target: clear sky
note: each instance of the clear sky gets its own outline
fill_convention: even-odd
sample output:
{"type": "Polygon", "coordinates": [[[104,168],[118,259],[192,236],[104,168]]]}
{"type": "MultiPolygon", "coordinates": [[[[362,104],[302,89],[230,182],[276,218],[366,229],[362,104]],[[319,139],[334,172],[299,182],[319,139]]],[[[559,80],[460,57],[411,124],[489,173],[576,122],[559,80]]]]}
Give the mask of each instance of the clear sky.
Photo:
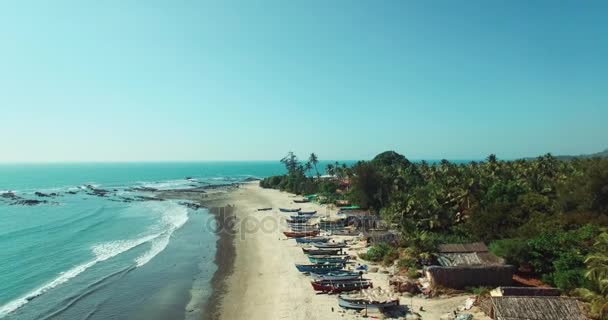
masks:
{"type": "Polygon", "coordinates": [[[487,1],[325,1],[124,1],[2,1],[0,7],[0,161],[276,160],[291,149],[302,155],[315,151],[321,159],[366,159],[391,148],[413,159],[480,159],[493,152],[504,159],[547,153],[572,154],[596,152],[608,148],[608,1],[487,1]]]}

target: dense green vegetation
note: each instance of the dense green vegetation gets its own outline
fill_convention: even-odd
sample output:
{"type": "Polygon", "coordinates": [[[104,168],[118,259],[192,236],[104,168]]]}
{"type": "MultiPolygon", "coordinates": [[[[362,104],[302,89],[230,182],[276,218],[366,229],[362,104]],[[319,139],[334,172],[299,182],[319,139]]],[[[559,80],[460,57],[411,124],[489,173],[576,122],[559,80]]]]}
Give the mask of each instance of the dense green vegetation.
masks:
{"type": "Polygon", "coordinates": [[[347,176],[348,167],[344,164],[335,163],[327,165],[326,173],[336,177],[336,179],[319,179],[320,175],[318,168],[318,159],[316,154],[312,153],[307,161],[302,163],[293,152],[289,152],[281,161],[286,166],[287,174],[280,176],[274,176],[266,178],[260,181],[260,187],[278,189],[301,195],[314,194],[319,195],[323,202],[332,202],[338,199],[343,199],[344,195],[336,192],[340,186],[340,179],[347,176]]]}
{"type": "MultiPolygon", "coordinates": [[[[558,160],[549,154],[533,159],[510,161],[500,161],[492,154],[486,161],[456,164],[444,160],[436,164],[411,162],[396,152],[383,152],[370,161],[363,161],[347,168],[340,167],[340,177],[350,179],[350,188],[345,197],[381,216],[403,232],[402,246],[409,249],[410,262],[399,262],[404,265],[411,264],[411,255],[415,256],[418,264],[427,260],[438,243],[480,241],[487,242],[493,252],[518,268],[519,272],[535,276],[567,293],[577,292],[596,305],[595,314],[599,315],[604,308],[608,309],[608,257],[608,239],[604,232],[608,222],[608,158],[580,158],[567,161],[558,160]]],[[[290,174],[275,181],[263,181],[262,186],[279,188],[298,193],[318,193],[323,183],[308,183],[306,178],[297,178],[296,173],[304,177],[306,172],[289,170],[290,174]]],[[[370,260],[384,261],[386,256],[396,258],[394,252],[383,247],[373,248],[368,253],[370,260]]],[[[331,193],[334,185],[324,185],[324,192],[331,193]]]]}

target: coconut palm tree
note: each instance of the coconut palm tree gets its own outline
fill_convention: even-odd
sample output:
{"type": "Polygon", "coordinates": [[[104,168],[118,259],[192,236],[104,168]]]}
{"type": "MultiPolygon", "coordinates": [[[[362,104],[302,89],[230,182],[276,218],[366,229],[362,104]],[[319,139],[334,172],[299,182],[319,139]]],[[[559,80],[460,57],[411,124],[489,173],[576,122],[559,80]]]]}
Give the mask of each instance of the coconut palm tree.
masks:
{"type": "Polygon", "coordinates": [[[312,154],[311,152],[309,159],[309,163],[313,165],[316,172],[317,177],[320,177],[320,174],[317,167],[318,163],[318,159],[317,155],[313,152],[312,154]]]}
{"type": "Polygon", "coordinates": [[[604,232],[598,236],[598,240],[594,243],[594,253],[589,255],[585,261],[587,267],[587,271],[585,277],[591,281],[593,285],[593,289],[581,288],[575,290],[575,294],[579,296],[589,304],[590,314],[593,318],[604,320],[608,319],[608,233],[604,232]]]}

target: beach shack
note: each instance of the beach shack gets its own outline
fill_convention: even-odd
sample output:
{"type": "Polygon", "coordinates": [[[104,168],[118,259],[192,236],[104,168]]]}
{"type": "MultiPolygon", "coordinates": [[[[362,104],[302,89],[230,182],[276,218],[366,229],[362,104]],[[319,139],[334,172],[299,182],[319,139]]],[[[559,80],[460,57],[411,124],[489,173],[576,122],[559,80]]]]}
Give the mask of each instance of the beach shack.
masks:
{"type": "Polygon", "coordinates": [[[502,259],[491,254],[484,243],[478,242],[477,243],[457,244],[444,244],[438,246],[438,252],[436,257],[438,265],[430,266],[425,268],[425,274],[432,287],[439,287],[461,289],[466,287],[485,286],[509,286],[512,282],[512,276],[514,271],[514,267],[509,265],[505,265],[502,259]]]}
{"type": "Polygon", "coordinates": [[[489,315],[493,320],[527,320],[531,319],[538,320],[582,320],[586,319],[577,300],[572,298],[553,296],[502,296],[500,297],[490,297],[491,309],[489,315]]]}

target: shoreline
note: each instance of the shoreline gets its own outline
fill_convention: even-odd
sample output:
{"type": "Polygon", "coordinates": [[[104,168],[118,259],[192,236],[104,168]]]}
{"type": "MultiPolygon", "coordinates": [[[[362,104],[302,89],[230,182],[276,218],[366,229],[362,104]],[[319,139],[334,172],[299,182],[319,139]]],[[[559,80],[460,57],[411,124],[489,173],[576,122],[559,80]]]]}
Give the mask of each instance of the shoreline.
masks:
{"type": "Polygon", "coordinates": [[[215,234],[217,238],[215,244],[216,249],[213,263],[217,267],[209,283],[212,292],[204,298],[200,295],[195,293],[201,286],[196,284],[197,279],[194,280],[191,292],[191,300],[186,306],[186,319],[191,320],[197,319],[208,320],[220,319],[220,305],[226,290],[226,279],[232,274],[236,256],[236,252],[234,243],[235,237],[233,227],[229,223],[234,215],[234,208],[229,206],[229,202],[233,199],[232,194],[239,188],[234,184],[230,184],[209,188],[182,189],[158,191],[156,196],[165,199],[185,200],[195,202],[198,207],[207,210],[208,214],[212,216],[215,222],[215,234]]]}
{"type": "Polygon", "coordinates": [[[202,320],[213,320],[221,318],[221,310],[220,306],[223,298],[227,290],[226,280],[232,275],[236,258],[235,237],[234,232],[226,232],[226,228],[230,227],[226,222],[235,214],[230,210],[226,210],[222,212],[216,208],[209,208],[209,212],[215,217],[217,232],[216,250],[214,262],[217,268],[211,280],[211,285],[212,291],[211,295],[203,306],[204,313],[202,315],[202,320]]]}
{"type": "MultiPolygon", "coordinates": [[[[289,216],[278,211],[280,207],[290,208],[299,207],[307,211],[316,211],[323,216],[336,215],[336,209],[314,203],[294,204],[295,195],[272,189],[261,188],[255,181],[202,193],[199,190],[162,192],[162,198],[192,201],[209,211],[215,221],[216,249],[213,263],[217,268],[207,284],[211,291],[208,295],[198,294],[197,279],[193,283],[190,302],[186,307],[186,320],[244,319],[259,320],[274,319],[329,320],[338,317],[345,319],[358,319],[362,314],[341,309],[337,304],[336,295],[321,295],[312,290],[309,277],[298,272],[293,264],[309,263],[300,246],[285,238],[281,232],[288,229],[284,219],[289,216]],[[271,211],[257,211],[257,208],[273,207],[271,211]]],[[[406,307],[425,308],[421,319],[436,319],[462,305],[468,296],[461,295],[429,299],[407,296],[401,297],[401,304],[406,307]]],[[[395,271],[391,268],[360,260],[357,255],[367,250],[366,245],[355,236],[333,236],[336,241],[349,241],[352,245],[347,251],[352,261],[373,266],[375,270],[367,273],[366,278],[373,281],[374,287],[389,288],[389,276],[395,271]]]]}

